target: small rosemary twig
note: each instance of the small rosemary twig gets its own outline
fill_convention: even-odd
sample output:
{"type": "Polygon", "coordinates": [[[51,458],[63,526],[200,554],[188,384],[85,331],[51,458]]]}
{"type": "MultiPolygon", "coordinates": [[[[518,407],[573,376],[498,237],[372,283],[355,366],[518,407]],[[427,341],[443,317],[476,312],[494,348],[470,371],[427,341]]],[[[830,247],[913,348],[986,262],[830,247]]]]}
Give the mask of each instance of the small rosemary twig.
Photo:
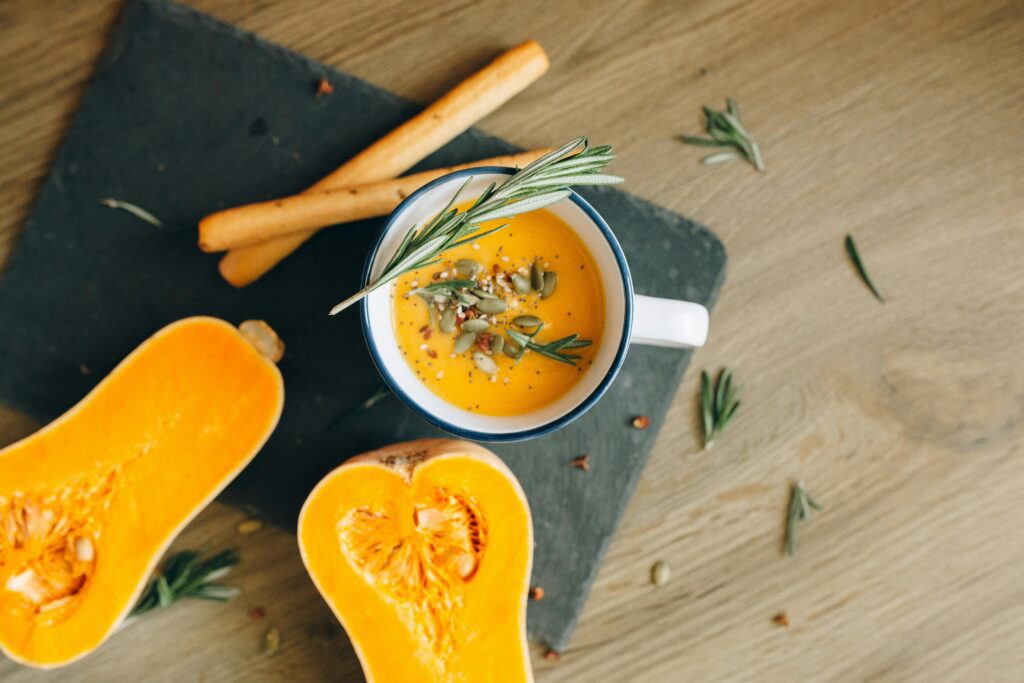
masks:
{"type": "Polygon", "coordinates": [[[764,171],[765,167],[759,146],[742,121],[737,102],[729,96],[726,111],[718,111],[706,106],[702,108],[706,120],[705,127],[709,138],[682,135],[682,140],[688,144],[709,147],[732,147],[732,150],[718,152],[704,157],[703,163],[710,165],[734,159],[746,159],[759,171],[764,171]]]}
{"type": "Polygon", "coordinates": [[[226,601],[240,592],[237,587],[212,583],[227,575],[239,561],[237,554],[232,549],[220,553],[204,561],[200,561],[198,553],[191,551],[179,552],[169,558],[165,563],[161,572],[151,580],[129,617],[136,617],[155,609],[167,607],[180,599],[188,597],[219,601],[226,601]]]}
{"type": "Polygon", "coordinates": [[[135,216],[140,219],[157,227],[162,227],[162,222],[151,213],[136,205],[111,198],[99,199],[99,203],[104,206],[115,209],[123,210],[135,216]]]}
{"type": "Polygon", "coordinates": [[[524,333],[514,330],[507,330],[507,335],[520,346],[520,351],[516,363],[522,358],[527,348],[554,360],[570,365],[575,366],[577,361],[583,357],[575,354],[565,353],[562,349],[573,349],[586,347],[592,345],[592,341],[579,339],[579,334],[573,334],[554,341],[543,344],[533,341],[545,324],[541,323],[532,333],[524,333]]]}
{"type": "Polygon", "coordinates": [[[790,502],[788,508],[785,535],[785,551],[788,556],[795,556],[797,539],[796,531],[797,523],[806,519],[810,516],[811,509],[820,510],[821,506],[808,494],[800,480],[793,484],[790,502]]]}
{"type": "Polygon", "coordinates": [[[704,441],[704,450],[708,450],[713,447],[715,439],[726,427],[738,409],[741,403],[737,398],[738,388],[732,384],[732,372],[726,368],[721,368],[716,382],[712,383],[710,376],[706,371],[702,371],[701,376],[700,408],[702,420],[704,441]]]}
{"type": "Polygon", "coordinates": [[[586,137],[579,137],[538,159],[512,175],[500,185],[493,183],[464,211],[453,208],[463,190],[473,178],[468,179],[438,214],[421,228],[412,226],[380,275],[365,287],[331,309],[330,315],[334,315],[354,304],[382,285],[405,273],[436,264],[444,252],[502,229],[508,224],[489,230],[480,231],[481,224],[488,221],[512,217],[551,205],[569,196],[572,186],[613,184],[622,182],[622,178],[601,172],[614,157],[611,146],[589,147],[586,137]]]}
{"type": "Polygon", "coordinates": [[[882,294],[876,286],[868,273],[864,264],[860,256],[852,235],[848,234],[845,239],[845,244],[846,250],[855,268],[864,282],[879,301],[885,304],[885,299],[882,294]]]}

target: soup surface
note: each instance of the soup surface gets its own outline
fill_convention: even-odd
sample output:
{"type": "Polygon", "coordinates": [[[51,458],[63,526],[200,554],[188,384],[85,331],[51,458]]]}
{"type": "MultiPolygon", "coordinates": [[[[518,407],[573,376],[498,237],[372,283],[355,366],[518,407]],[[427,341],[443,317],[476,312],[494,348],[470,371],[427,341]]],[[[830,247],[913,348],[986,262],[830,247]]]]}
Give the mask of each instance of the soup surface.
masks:
{"type": "MultiPolygon", "coordinates": [[[[474,413],[499,416],[524,414],[548,405],[568,391],[589,368],[602,335],[605,308],[603,288],[590,252],[573,230],[553,213],[542,209],[512,218],[505,229],[446,252],[441,263],[400,276],[392,289],[393,323],[401,352],[419,379],[444,400],[474,413]]],[[[484,231],[501,223],[497,221],[483,226],[484,231]]]]}

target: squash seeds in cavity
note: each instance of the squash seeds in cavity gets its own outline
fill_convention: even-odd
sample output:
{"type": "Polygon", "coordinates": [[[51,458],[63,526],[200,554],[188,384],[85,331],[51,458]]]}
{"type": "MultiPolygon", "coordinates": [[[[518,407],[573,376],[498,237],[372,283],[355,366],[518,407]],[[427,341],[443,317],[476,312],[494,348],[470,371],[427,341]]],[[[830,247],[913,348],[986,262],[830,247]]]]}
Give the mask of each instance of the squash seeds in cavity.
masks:
{"type": "Polygon", "coordinates": [[[459,259],[455,264],[455,270],[459,275],[467,277],[472,277],[480,271],[482,267],[480,263],[472,259],[459,259]]]}
{"type": "Polygon", "coordinates": [[[454,331],[456,322],[456,312],[454,308],[447,308],[442,314],[440,322],[440,329],[442,333],[449,334],[454,331]]]}
{"type": "Polygon", "coordinates": [[[512,282],[515,292],[520,295],[524,295],[529,294],[532,288],[531,286],[530,279],[519,273],[514,273],[512,276],[512,282]]]}
{"type": "Polygon", "coordinates": [[[486,331],[490,326],[488,322],[478,319],[474,319],[470,320],[467,320],[462,323],[462,330],[465,332],[477,333],[486,331]]]}
{"type": "Polygon", "coordinates": [[[498,369],[497,365],[493,359],[482,352],[478,351],[473,354],[473,359],[475,364],[478,369],[488,375],[493,375],[497,373],[498,369]]]}
{"type": "Polygon", "coordinates": [[[557,274],[550,271],[543,274],[543,286],[541,290],[541,298],[545,299],[552,295],[557,285],[557,274]]]}
{"type": "Polygon", "coordinates": [[[518,326],[523,328],[536,327],[540,325],[542,321],[538,317],[531,315],[521,315],[513,319],[513,323],[518,326]]]}
{"type": "Polygon", "coordinates": [[[495,315],[505,312],[507,306],[503,299],[496,298],[484,298],[476,304],[476,308],[483,313],[490,315],[495,315]]]}
{"type": "Polygon", "coordinates": [[[502,352],[510,358],[517,359],[520,352],[520,347],[514,342],[510,340],[505,340],[502,345],[502,352]]]}
{"type": "Polygon", "coordinates": [[[495,335],[491,341],[490,348],[492,355],[502,352],[504,345],[504,337],[500,335],[495,335]]]}
{"type": "Polygon", "coordinates": [[[539,257],[535,257],[533,264],[531,266],[531,288],[536,291],[541,291],[544,285],[544,272],[541,268],[539,261],[539,257]]]}
{"type": "Polygon", "coordinates": [[[453,353],[460,354],[472,347],[476,340],[476,333],[471,331],[466,331],[461,334],[456,341],[453,347],[453,353]]]}

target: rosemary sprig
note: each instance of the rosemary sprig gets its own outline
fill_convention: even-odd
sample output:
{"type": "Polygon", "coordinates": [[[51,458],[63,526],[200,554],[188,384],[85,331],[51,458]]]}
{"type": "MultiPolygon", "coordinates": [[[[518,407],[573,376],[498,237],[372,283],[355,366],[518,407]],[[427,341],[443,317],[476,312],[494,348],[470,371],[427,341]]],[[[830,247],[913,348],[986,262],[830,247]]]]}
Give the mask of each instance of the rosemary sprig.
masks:
{"type": "Polygon", "coordinates": [[[705,370],[701,372],[701,384],[700,405],[702,420],[704,440],[704,450],[708,450],[713,447],[715,439],[725,428],[737,411],[741,403],[737,398],[738,390],[733,384],[732,372],[726,368],[721,368],[717,380],[713,384],[709,375],[705,370]]]}
{"type": "Polygon", "coordinates": [[[477,286],[476,282],[472,280],[461,280],[455,280],[441,281],[424,286],[411,291],[410,295],[451,294],[460,289],[469,289],[477,286]]]}
{"type": "Polygon", "coordinates": [[[540,158],[515,173],[500,185],[493,183],[463,212],[453,207],[471,178],[457,191],[441,211],[421,228],[412,226],[379,276],[358,292],[332,308],[329,315],[334,315],[359,301],[375,289],[407,272],[436,264],[444,252],[502,229],[505,225],[481,232],[480,225],[487,221],[511,217],[548,206],[570,196],[570,186],[612,184],[622,182],[622,178],[601,172],[614,157],[611,146],[589,147],[586,137],[579,137],[540,158]]]}
{"type": "Polygon", "coordinates": [[[135,216],[140,219],[157,227],[162,227],[162,222],[151,213],[140,207],[131,203],[111,198],[105,198],[98,201],[101,205],[115,209],[123,210],[135,216]]]}
{"type": "Polygon", "coordinates": [[[129,617],[136,617],[158,608],[164,608],[185,597],[221,601],[226,601],[240,592],[237,587],[212,583],[227,575],[239,561],[237,554],[232,549],[220,553],[204,561],[200,561],[199,554],[190,550],[177,553],[166,561],[161,572],[151,580],[129,617]]]}
{"type": "Polygon", "coordinates": [[[796,532],[797,523],[806,519],[810,516],[811,509],[820,510],[821,506],[808,494],[800,480],[793,484],[787,516],[785,535],[785,553],[790,556],[795,556],[797,539],[796,532]]]}
{"type": "Polygon", "coordinates": [[[507,335],[520,346],[520,351],[516,363],[521,359],[527,348],[554,360],[570,365],[575,366],[577,361],[583,357],[575,354],[566,353],[563,349],[573,349],[587,347],[593,343],[589,340],[579,339],[579,334],[573,334],[554,341],[543,344],[533,341],[545,324],[541,323],[532,333],[525,333],[514,330],[507,330],[507,335]]]}
{"type": "Polygon", "coordinates": [[[845,244],[846,250],[855,268],[865,283],[880,302],[885,303],[885,298],[876,286],[868,273],[864,264],[860,256],[852,235],[847,234],[845,240],[845,244]]]}
{"type": "Polygon", "coordinates": [[[390,388],[385,384],[381,383],[374,391],[371,395],[357,405],[332,419],[326,428],[327,430],[331,430],[339,426],[355,415],[363,411],[368,410],[382,400],[392,395],[390,388]]]}
{"type": "Polygon", "coordinates": [[[706,106],[702,107],[705,117],[705,128],[710,138],[705,138],[683,135],[682,140],[688,144],[709,147],[730,147],[734,149],[709,155],[702,160],[707,166],[735,159],[746,159],[759,171],[763,172],[765,167],[759,146],[741,120],[738,104],[729,96],[726,111],[718,111],[706,106]]]}

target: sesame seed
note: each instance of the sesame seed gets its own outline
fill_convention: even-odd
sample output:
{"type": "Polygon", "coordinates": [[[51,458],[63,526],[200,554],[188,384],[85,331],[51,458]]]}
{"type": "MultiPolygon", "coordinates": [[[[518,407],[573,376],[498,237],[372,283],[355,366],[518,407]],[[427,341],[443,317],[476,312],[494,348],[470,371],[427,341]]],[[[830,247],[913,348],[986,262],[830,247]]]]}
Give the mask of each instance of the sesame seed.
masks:
{"type": "Polygon", "coordinates": [[[502,262],[509,262],[510,260],[508,256],[502,256],[501,259],[502,262]]]}
{"type": "Polygon", "coordinates": [[[479,244],[475,243],[472,243],[472,248],[475,250],[479,250],[480,248],[479,244]]]}
{"type": "Polygon", "coordinates": [[[489,379],[490,382],[494,383],[497,381],[497,377],[492,375],[489,379]]]}
{"type": "Polygon", "coordinates": [[[428,345],[424,343],[420,345],[420,350],[426,350],[428,347],[428,345]]]}
{"type": "Polygon", "coordinates": [[[444,375],[444,372],[442,371],[438,371],[435,376],[438,380],[442,379],[444,375]]]}
{"type": "Polygon", "coordinates": [[[508,383],[509,385],[510,380],[507,376],[503,379],[503,383],[507,385],[508,383]]]}

